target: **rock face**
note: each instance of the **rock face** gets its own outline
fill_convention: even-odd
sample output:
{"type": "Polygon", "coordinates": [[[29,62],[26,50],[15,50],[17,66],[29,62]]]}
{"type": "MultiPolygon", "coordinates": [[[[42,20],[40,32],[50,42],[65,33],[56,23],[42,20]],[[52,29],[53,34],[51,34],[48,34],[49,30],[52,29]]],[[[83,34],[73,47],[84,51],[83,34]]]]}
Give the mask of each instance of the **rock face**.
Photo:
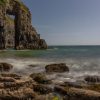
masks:
{"type": "Polygon", "coordinates": [[[68,71],[69,73],[69,68],[65,65],[67,64],[61,63],[59,64],[53,64],[47,65],[45,68],[47,73],[48,72],[64,72],[68,71]]]}
{"type": "Polygon", "coordinates": [[[28,8],[19,0],[0,0],[0,49],[12,48],[19,49],[19,50],[22,49],[45,49],[47,48],[47,44],[46,44],[45,40],[41,39],[39,34],[37,33],[36,29],[32,26],[31,21],[31,14],[28,8]]]}

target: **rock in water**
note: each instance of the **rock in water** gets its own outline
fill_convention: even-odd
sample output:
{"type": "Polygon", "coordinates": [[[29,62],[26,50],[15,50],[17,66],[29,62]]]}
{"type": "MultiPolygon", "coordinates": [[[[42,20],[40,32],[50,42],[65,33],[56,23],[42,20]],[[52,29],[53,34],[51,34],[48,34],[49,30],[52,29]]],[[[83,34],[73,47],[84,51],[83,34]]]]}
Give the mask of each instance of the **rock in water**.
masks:
{"type": "Polygon", "coordinates": [[[67,67],[65,63],[61,63],[59,64],[53,64],[47,65],[45,68],[47,73],[48,72],[69,72],[69,70],[68,65],[67,67]]]}
{"type": "Polygon", "coordinates": [[[5,71],[9,71],[14,67],[10,64],[6,63],[0,63],[0,70],[1,72],[5,71]]]}
{"type": "Polygon", "coordinates": [[[100,76],[94,76],[96,75],[92,76],[87,76],[85,77],[85,81],[89,83],[100,83],[100,76]]]}
{"type": "Polygon", "coordinates": [[[0,49],[12,48],[19,49],[19,50],[22,49],[47,49],[47,45],[44,39],[41,39],[39,34],[37,33],[36,29],[32,26],[31,21],[31,13],[27,7],[27,6],[22,3],[21,0],[0,0],[0,49]],[[11,18],[10,15],[16,16],[15,17],[15,19],[11,18]]]}

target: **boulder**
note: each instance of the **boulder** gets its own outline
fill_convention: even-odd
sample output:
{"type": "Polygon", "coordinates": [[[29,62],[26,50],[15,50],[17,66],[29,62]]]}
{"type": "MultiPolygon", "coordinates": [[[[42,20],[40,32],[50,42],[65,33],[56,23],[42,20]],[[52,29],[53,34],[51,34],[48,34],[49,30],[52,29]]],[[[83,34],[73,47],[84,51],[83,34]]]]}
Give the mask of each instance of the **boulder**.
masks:
{"type": "Polygon", "coordinates": [[[87,76],[83,79],[88,83],[100,83],[100,76],[90,75],[92,76],[87,76]]]}
{"type": "Polygon", "coordinates": [[[50,84],[52,82],[50,80],[46,78],[45,74],[41,73],[34,73],[29,76],[38,83],[43,84],[50,84]]]}
{"type": "Polygon", "coordinates": [[[6,63],[0,63],[0,70],[1,72],[5,71],[9,71],[14,67],[10,64],[6,63]]]}
{"type": "Polygon", "coordinates": [[[48,72],[69,72],[69,70],[68,65],[67,67],[65,63],[61,63],[59,64],[53,64],[47,65],[45,68],[47,73],[48,72]]]}

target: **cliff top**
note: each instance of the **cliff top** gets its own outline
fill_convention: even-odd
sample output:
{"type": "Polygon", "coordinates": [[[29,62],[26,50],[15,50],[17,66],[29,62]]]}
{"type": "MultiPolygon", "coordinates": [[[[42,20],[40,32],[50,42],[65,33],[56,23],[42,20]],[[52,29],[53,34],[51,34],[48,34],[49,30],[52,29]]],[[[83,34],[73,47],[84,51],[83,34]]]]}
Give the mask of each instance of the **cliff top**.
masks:
{"type": "MultiPolygon", "coordinates": [[[[12,0],[20,4],[21,8],[25,11],[28,11],[28,9],[21,0],[12,0]]],[[[10,0],[0,0],[0,5],[6,5],[4,4],[9,3],[10,0]]]]}

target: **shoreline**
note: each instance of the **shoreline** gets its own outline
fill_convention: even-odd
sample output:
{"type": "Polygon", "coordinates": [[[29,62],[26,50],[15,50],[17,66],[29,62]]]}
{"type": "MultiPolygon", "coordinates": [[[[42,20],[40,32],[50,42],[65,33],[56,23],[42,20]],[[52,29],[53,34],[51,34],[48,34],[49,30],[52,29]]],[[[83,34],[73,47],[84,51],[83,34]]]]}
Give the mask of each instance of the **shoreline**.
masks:
{"type": "MultiPolygon", "coordinates": [[[[30,69],[31,71],[31,73],[27,74],[25,72],[25,76],[21,75],[22,74],[22,70],[23,72],[26,70],[21,69],[19,69],[19,73],[21,73],[21,74],[16,73],[12,71],[15,67],[14,64],[12,70],[8,72],[2,72],[2,74],[0,74],[0,84],[3,83],[1,84],[5,83],[7,85],[0,85],[0,91],[3,91],[4,87],[6,92],[4,94],[5,96],[3,97],[3,95],[1,96],[6,100],[6,95],[8,95],[8,93],[13,93],[13,95],[8,97],[11,99],[9,100],[13,100],[16,98],[18,99],[15,100],[19,100],[18,98],[26,98],[28,99],[31,98],[31,100],[46,100],[47,97],[51,99],[47,99],[50,100],[51,100],[55,98],[60,98],[60,100],[73,100],[72,98],[78,99],[77,95],[80,95],[81,97],[82,98],[78,100],[84,100],[84,97],[86,98],[85,100],[92,100],[92,97],[94,97],[94,99],[93,100],[100,100],[98,99],[100,96],[99,89],[97,88],[100,88],[100,76],[94,75],[90,75],[89,74],[86,76],[78,78],[78,80],[75,80],[71,75],[72,79],[69,77],[70,75],[70,67],[65,64],[64,70],[62,70],[63,67],[60,68],[62,69],[59,69],[59,64],[57,65],[58,67],[56,67],[58,72],[52,72],[48,73],[46,70],[46,64],[42,66],[38,67],[40,66],[34,64],[26,63],[27,64],[27,68],[26,66],[22,66],[25,67],[27,71],[28,70],[30,69]],[[17,96],[15,96],[14,90],[16,92],[20,92],[20,93],[20,97],[17,93],[17,96]],[[86,81],[85,77],[87,77],[90,76],[91,79],[88,79],[88,81],[86,81]],[[69,68],[69,72],[65,70],[66,67],[69,68]],[[58,75],[59,79],[60,79],[58,82],[57,77],[56,75],[58,75]],[[60,70],[65,71],[63,73],[58,71],[62,71],[60,70]],[[10,88],[14,87],[13,88],[13,92],[10,88]],[[32,95],[28,96],[29,92],[32,95]],[[40,71],[40,69],[41,67],[43,71],[40,71]],[[67,96],[68,93],[69,95],[69,97],[65,97],[67,96]],[[63,77],[63,80],[61,79],[60,78],[63,77]],[[35,70],[36,68],[36,71],[32,71],[33,70],[35,70]],[[90,80],[93,78],[93,81],[90,80]],[[7,89],[8,89],[10,90],[8,92],[7,89]],[[9,84],[8,86],[8,82],[10,82],[9,84]],[[20,84],[20,88],[19,86],[18,84],[20,84]],[[38,69],[40,72],[37,71],[38,69]],[[26,92],[24,91],[29,90],[26,92]],[[21,88],[22,90],[22,91],[20,90],[21,88]],[[25,97],[24,96],[25,94],[26,95],[25,97]],[[90,83],[87,82],[89,81],[90,83]],[[15,89],[18,88],[17,90],[15,89]],[[83,91],[84,93],[81,92],[83,91]],[[65,76],[64,74],[65,72],[65,76]],[[67,75],[69,74],[69,76],[67,75]],[[70,89],[70,93],[69,91],[70,89]],[[22,97],[21,95],[23,95],[22,97]],[[18,95],[19,97],[17,97],[18,95]],[[36,99],[33,99],[34,98],[36,99]],[[67,99],[68,98],[70,99],[67,99]]],[[[49,69],[52,71],[54,71],[54,67],[53,70],[49,69]]],[[[52,64],[49,65],[52,66],[52,64]]],[[[53,66],[55,67],[56,65],[53,66]]],[[[0,65],[1,67],[1,63],[0,65]]],[[[62,66],[62,64],[60,65],[62,66]]],[[[18,67],[17,65],[16,67],[18,67]]],[[[50,68],[52,68],[51,66],[50,68]]]]}

